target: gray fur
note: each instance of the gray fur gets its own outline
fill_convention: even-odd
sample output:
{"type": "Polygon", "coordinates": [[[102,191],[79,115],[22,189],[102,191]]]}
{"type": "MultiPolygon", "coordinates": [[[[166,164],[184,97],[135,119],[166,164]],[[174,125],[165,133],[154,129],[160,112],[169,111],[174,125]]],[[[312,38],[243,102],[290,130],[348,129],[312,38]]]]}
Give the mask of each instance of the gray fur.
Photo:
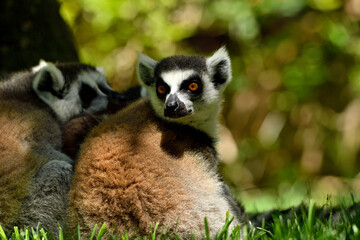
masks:
{"type": "Polygon", "coordinates": [[[237,201],[231,193],[229,188],[224,182],[222,185],[223,195],[230,206],[231,210],[231,212],[238,222],[246,223],[248,222],[248,218],[245,212],[245,210],[243,206],[237,201]]]}
{"type": "Polygon", "coordinates": [[[70,188],[71,178],[73,171],[72,165],[65,160],[70,160],[66,155],[60,160],[52,160],[44,165],[36,174],[29,188],[29,193],[24,200],[17,220],[13,225],[20,226],[27,226],[36,228],[39,222],[41,227],[45,228],[48,231],[53,233],[57,237],[58,229],[58,224],[63,227],[67,203],[67,194],[70,188]]]}

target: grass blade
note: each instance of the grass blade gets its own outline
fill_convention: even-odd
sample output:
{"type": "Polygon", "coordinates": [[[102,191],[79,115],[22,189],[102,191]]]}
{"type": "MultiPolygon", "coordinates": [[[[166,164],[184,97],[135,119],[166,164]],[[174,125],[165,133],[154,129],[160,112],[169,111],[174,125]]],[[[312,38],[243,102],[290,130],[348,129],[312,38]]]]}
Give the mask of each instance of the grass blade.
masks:
{"type": "Polygon", "coordinates": [[[41,228],[40,231],[41,235],[43,240],[48,240],[47,235],[47,234],[43,228],[41,228]]]}
{"type": "Polygon", "coordinates": [[[25,240],[30,240],[29,231],[29,230],[27,227],[25,230],[25,240]]]}
{"type": "Polygon", "coordinates": [[[177,240],[181,240],[179,236],[175,233],[173,233],[173,238],[177,240]]]}
{"type": "Polygon", "coordinates": [[[106,225],[104,222],[100,229],[97,237],[97,240],[100,240],[102,237],[106,229],[106,225]]]}
{"type": "Polygon", "coordinates": [[[122,236],[122,240],[129,240],[128,233],[126,230],[125,235],[122,236]]]}
{"type": "Polygon", "coordinates": [[[92,240],[94,238],[97,227],[97,225],[96,223],[92,232],[92,234],[90,238],[90,240],[92,240]]]}
{"type": "Polygon", "coordinates": [[[314,203],[313,199],[310,199],[308,214],[308,225],[309,231],[311,234],[314,223],[314,216],[315,212],[314,203]]]}
{"type": "Polygon", "coordinates": [[[159,223],[156,223],[152,236],[152,240],[156,240],[156,233],[159,223]]]}
{"type": "Polygon", "coordinates": [[[229,229],[231,223],[233,222],[234,218],[233,216],[230,220],[230,217],[229,212],[227,212],[226,215],[225,224],[220,233],[218,237],[218,239],[228,239],[229,229]]]}
{"type": "Polygon", "coordinates": [[[59,234],[59,240],[64,240],[63,231],[59,223],[58,222],[59,234]]]}
{"type": "Polygon", "coordinates": [[[77,231],[78,235],[78,240],[81,240],[80,225],[78,225],[77,227],[78,233],[77,231]]]}
{"type": "Polygon", "coordinates": [[[18,227],[14,227],[15,239],[21,240],[19,239],[21,239],[20,236],[19,232],[18,227]]]}
{"type": "Polygon", "coordinates": [[[206,216],[204,219],[205,231],[205,238],[206,240],[210,240],[209,228],[206,216]]]}
{"type": "Polygon", "coordinates": [[[32,227],[31,229],[33,237],[34,239],[36,234],[35,231],[32,227]]]}
{"type": "Polygon", "coordinates": [[[32,228],[31,227],[33,238],[33,239],[37,240],[41,240],[37,230],[35,233],[35,230],[32,228]]]}
{"type": "MultiPolygon", "coordinates": [[[[232,230],[229,237],[231,239],[241,239],[241,233],[240,235],[241,230],[240,229],[240,225],[238,225],[233,229],[232,230]]],[[[247,227],[245,224],[243,228],[243,233],[247,233],[246,234],[248,233],[247,227]]],[[[247,239],[245,236],[244,239],[247,239]]]]}
{"type": "Polygon", "coordinates": [[[1,226],[0,224],[0,238],[3,240],[7,240],[7,238],[5,233],[2,227],[1,226]]]}

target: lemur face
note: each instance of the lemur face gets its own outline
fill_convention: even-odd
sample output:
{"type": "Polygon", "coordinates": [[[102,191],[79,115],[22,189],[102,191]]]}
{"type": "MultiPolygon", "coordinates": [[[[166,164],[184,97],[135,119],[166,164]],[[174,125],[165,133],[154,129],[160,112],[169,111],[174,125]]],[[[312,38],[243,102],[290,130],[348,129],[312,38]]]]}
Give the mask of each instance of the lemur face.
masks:
{"type": "Polygon", "coordinates": [[[225,48],[220,48],[214,55],[208,58],[197,56],[175,56],[163,59],[159,63],[144,55],[140,54],[137,66],[138,77],[143,86],[146,88],[152,105],[157,115],[168,120],[188,124],[195,125],[207,122],[211,118],[218,113],[218,108],[221,101],[221,95],[225,87],[231,78],[231,71],[230,60],[225,48]]]}
{"type": "Polygon", "coordinates": [[[116,92],[109,86],[105,77],[100,70],[97,69],[88,65],[75,63],[61,64],[55,64],[42,62],[38,67],[32,68],[35,75],[33,82],[33,89],[41,99],[51,107],[61,121],[65,122],[72,118],[81,114],[89,114],[104,110],[108,107],[109,102],[116,101],[122,99],[122,95],[116,92]]]}
{"type": "MultiPolygon", "coordinates": [[[[185,70],[175,69],[167,71],[162,71],[161,65],[167,64],[167,60],[174,61],[186,61],[188,57],[180,57],[183,59],[173,59],[177,57],[172,57],[160,62],[155,71],[155,90],[158,101],[157,107],[161,107],[162,115],[167,118],[181,118],[195,113],[194,105],[203,101],[203,90],[205,82],[202,80],[205,76],[204,71],[200,70],[201,64],[197,70],[191,69],[183,69],[185,70]]],[[[197,63],[203,63],[200,58],[196,60],[201,60],[197,63]]]]}

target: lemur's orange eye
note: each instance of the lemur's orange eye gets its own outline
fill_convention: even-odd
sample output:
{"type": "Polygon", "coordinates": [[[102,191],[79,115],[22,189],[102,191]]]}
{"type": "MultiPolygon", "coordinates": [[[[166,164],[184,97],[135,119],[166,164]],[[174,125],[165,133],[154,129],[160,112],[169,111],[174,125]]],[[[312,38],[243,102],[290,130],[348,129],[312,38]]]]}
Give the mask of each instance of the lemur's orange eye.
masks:
{"type": "Polygon", "coordinates": [[[158,93],[161,94],[165,94],[167,90],[165,86],[163,85],[159,85],[157,88],[158,93]]]}
{"type": "Polygon", "coordinates": [[[192,82],[194,83],[191,83],[188,87],[191,91],[195,91],[198,90],[199,86],[198,83],[192,82]]]}

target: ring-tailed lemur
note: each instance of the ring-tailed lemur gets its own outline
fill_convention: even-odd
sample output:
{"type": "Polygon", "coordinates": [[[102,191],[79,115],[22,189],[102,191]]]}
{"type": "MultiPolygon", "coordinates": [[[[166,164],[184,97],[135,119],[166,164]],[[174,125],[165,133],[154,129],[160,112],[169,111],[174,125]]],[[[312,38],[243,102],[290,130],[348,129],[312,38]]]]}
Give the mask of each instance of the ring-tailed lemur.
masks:
{"type": "Polygon", "coordinates": [[[39,66],[35,67],[31,70],[12,74],[0,81],[0,225],[8,229],[15,225],[22,227],[26,225],[36,227],[38,222],[49,231],[58,232],[58,222],[62,224],[66,203],[66,196],[69,189],[73,162],[70,158],[61,152],[62,142],[62,127],[70,119],[76,116],[91,114],[106,108],[109,102],[121,99],[121,95],[112,90],[103,74],[95,68],[87,65],[79,64],[53,64],[42,61],[39,66]]]}
{"type": "Polygon", "coordinates": [[[137,71],[140,82],[146,88],[150,99],[140,100],[110,117],[95,127],[82,145],[75,169],[71,190],[69,194],[68,223],[68,235],[76,234],[78,223],[83,234],[90,234],[94,225],[105,222],[110,229],[116,233],[126,230],[138,234],[146,234],[159,222],[158,231],[175,231],[180,238],[188,238],[193,235],[200,238],[204,232],[204,217],[206,217],[213,235],[224,226],[227,211],[236,218],[233,225],[245,222],[246,217],[241,207],[231,195],[227,187],[221,180],[217,172],[218,155],[215,149],[217,119],[222,101],[222,93],[231,78],[230,60],[225,49],[221,48],[215,54],[208,58],[196,56],[173,56],[157,62],[140,53],[137,65],[137,71]]]}

